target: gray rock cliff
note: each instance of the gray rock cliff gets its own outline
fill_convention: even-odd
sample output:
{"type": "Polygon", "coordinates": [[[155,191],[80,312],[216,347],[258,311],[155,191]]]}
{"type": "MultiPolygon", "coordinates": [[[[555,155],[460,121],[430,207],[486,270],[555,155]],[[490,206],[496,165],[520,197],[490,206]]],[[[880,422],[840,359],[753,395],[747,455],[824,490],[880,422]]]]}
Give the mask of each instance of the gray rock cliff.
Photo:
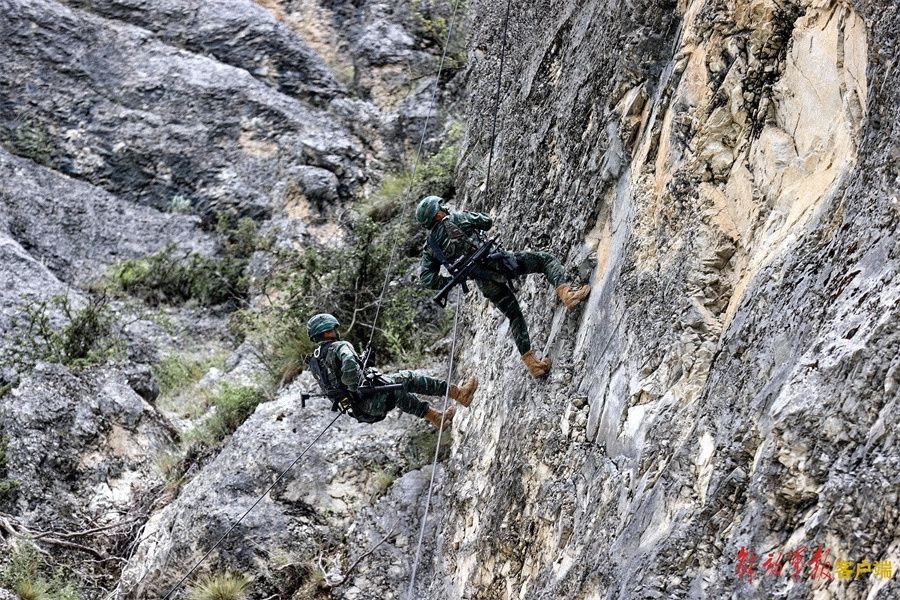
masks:
{"type": "MultiPolygon", "coordinates": [[[[172,306],[133,319],[128,301],[115,306],[117,324],[128,319],[125,356],[88,368],[45,364],[18,374],[8,360],[14,325],[35,301],[66,293],[79,306],[95,296],[85,284],[122,259],[144,256],[171,243],[210,256],[222,246],[211,226],[219,212],[255,218],[277,246],[313,254],[346,242],[361,201],[376,196],[383,175],[408,163],[427,118],[426,150],[437,150],[454,111],[465,111],[454,206],[491,213],[505,248],[551,250],[594,289],[584,306],[567,313],[545,280],[529,276],[518,291],[537,351],[554,360],[547,380],[528,379],[501,314],[475,291],[463,299],[457,372],[482,379],[474,404],[457,414],[450,443],[441,451],[413,597],[438,600],[720,598],[898,598],[898,577],[835,578],[836,560],[900,563],[900,450],[896,436],[900,381],[900,79],[897,67],[900,9],[892,0],[733,0],[541,1],[512,4],[495,139],[491,139],[506,3],[471,0],[456,25],[466,38],[439,79],[436,70],[452,4],[432,1],[196,0],[0,0],[0,280],[0,456],[0,483],[16,482],[0,496],[0,589],[12,548],[33,541],[48,560],[113,559],[114,567],[90,566],[83,598],[153,599],[166,593],[333,418],[324,399],[301,408],[300,391],[314,387],[309,373],[263,400],[236,429],[199,451],[189,434],[224,411],[208,400],[221,385],[251,386],[268,374],[251,341],[233,339],[224,307],[172,306]],[[177,395],[161,393],[160,363],[178,353],[191,381],[177,395]],[[84,548],[60,547],[39,538],[92,524],[106,528],[84,548]],[[804,549],[801,577],[765,574],[764,559],[804,549]],[[160,460],[178,449],[185,472],[168,482],[160,460]],[[825,549],[830,578],[811,575],[814,550],[825,549]],[[737,571],[742,550],[756,555],[753,582],[737,571]],[[223,356],[193,361],[189,351],[206,344],[223,356]]],[[[433,433],[408,415],[372,425],[342,419],[229,536],[174,598],[191,599],[198,576],[235,572],[248,578],[247,599],[405,599],[432,472],[433,433]]],[[[251,273],[263,275],[271,257],[257,249],[251,273]]],[[[420,359],[429,372],[443,372],[445,355],[420,359]]],[[[387,281],[395,288],[414,280],[412,266],[387,281]]],[[[264,288],[247,305],[272,301],[264,288]]]]}
{"type": "Polygon", "coordinates": [[[821,580],[764,577],[760,566],[767,553],[827,547],[831,560],[896,560],[899,451],[895,435],[900,361],[897,163],[898,103],[896,5],[878,2],[698,3],[538,3],[513,13],[492,188],[483,199],[475,173],[484,163],[503,5],[476,2],[468,147],[459,182],[472,207],[492,212],[510,247],[548,246],[575,265],[586,245],[598,260],[593,295],[585,308],[567,316],[541,280],[527,283],[522,295],[536,338],[556,364],[546,383],[525,380],[498,313],[473,297],[466,306],[473,319],[467,338],[466,364],[485,378],[484,402],[460,420],[443,495],[454,499],[440,525],[441,565],[429,598],[702,598],[706,597],[853,598],[894,597],[896,582],[821,580]],[[753,585],[735,575],[741,546],[760,555],[753,585]]]}

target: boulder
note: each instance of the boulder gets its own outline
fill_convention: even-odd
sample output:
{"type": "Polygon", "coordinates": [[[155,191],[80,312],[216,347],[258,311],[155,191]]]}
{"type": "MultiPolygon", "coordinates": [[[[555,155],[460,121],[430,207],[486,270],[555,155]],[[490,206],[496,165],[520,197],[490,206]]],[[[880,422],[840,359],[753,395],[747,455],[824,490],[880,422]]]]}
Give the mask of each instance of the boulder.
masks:
{"type": "MultiPolygon", "coordinates": [[[[354,528],[354,515],[377,500],[390,486],[391,475],[410,469],[410,430],[428,435],[425,425],[408,416],[392,417],[373,425],[360,424],[343,416],[220,545],[198,572],[232,570],[254,575],[253,596],[261,598],[277,592],[287,597],[311,581],[322,564],[338,573],[347,568],[342,541],[348,530],[354,528]],[[281,577],[290,570],[296,577],[281,577]]],[[[151,517],[142,534],[142,541],[124,571],[118,591],[120,598],[141,598],[165,594],[214,544],[334,418],[325,400],[310,400],[306,409],[300,408],[299,386],[310,382],[306,374],[276,400],[260,405],[252,416],[231,436],[219,454],[186,484],[176,500],[151,517]]],[[[378,506],[385,511],[395,511],[407,499],[412,500],[421,493],[423,477],[418,475],[394,495],[394,500],[378,506]]],[[[410,515],[398,524],[397,531],[410,539],[415,518],[410,515]]],[[[362,535],[374,535],[374,520],[362,535]]],[[[414,507],[404,507],[404,514],[414,514],[414,507]]]]}
{"type": "MultiPolygon", "coordinates": [[[[107,366],[74,371],[60,365],[40,364],[10,392],[0,398],[0,431],[7,441],[5,477],[18,483],[17,489],[0,501],[4,511],[17,516],[28,529],[75,530],[124,522],[123,514],[140,518],[141,507],[151,499],[146,496],[163,482],[155,460],[174,445],[168,428],[152,406],[134,392],[123,375],[107,366]]],[[[92,540],[101,546],[105,538],[101,535],[92,540]]]]}

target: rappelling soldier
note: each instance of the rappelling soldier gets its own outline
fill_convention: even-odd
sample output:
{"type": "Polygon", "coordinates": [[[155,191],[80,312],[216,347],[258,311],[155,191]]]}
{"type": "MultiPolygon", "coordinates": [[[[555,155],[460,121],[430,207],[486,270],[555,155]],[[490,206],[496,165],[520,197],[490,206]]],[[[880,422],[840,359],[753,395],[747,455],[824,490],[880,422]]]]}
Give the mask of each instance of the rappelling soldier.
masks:
{"type": "Polygon", "coordinates": [[[412,371],[403,371],[390,375],[383,375],[374,369],[366,367],[350,342],[340,340],[337,329],[340,324],[334,316],[329,314],[317,314],[308,320],[307,331],[310,339],[319,344],[310,360],[310,370],[322,390],[333,402],[333,408],[350,414],[359,421],[373,423],[383,420],[390,411],[395,408],[424,419],[436,428],[448,429],[455,414],[455,406],[442,413],[414,395],[441,396],[447,395],[465,408],[470,405],[478,385],[477,379],[473,377],[463,386],[450,385],[448,395],[447,382],[412,371]]]}
{"type": "MultiPolygon", "coordinates": [[[[515,252],[498,250],[488,253],[467,267],[482,292],[509,320],[511,333],[525,365],[532,376],[538,378],[546,376],[551,366],[550,358],[539,359],[533,352],[526,323],[512,285],[514,279],[527,274],[542,273],[554,287],[559,297],[568,309],[573,309],[589,295],[591,286],[572,283],[567,277],[561,262],[553,255],[545,251],[515,252]]],[[[446,266],[452,275],[458,266],[466,261],[465,256],[478,256],[481,248],[490,246],[481,233],[490,230],[493,224],[492,220],[487,214],[467,212],[450,212],[443,206],[441,197],[427,196],[419,203],[416,213],[416,221],[429,231],[427,241],[422,253],[420,268],[420,278],[423,285],[433,289],[446,288],[454,279],[440,273],[441,264],[446,266]]]]}

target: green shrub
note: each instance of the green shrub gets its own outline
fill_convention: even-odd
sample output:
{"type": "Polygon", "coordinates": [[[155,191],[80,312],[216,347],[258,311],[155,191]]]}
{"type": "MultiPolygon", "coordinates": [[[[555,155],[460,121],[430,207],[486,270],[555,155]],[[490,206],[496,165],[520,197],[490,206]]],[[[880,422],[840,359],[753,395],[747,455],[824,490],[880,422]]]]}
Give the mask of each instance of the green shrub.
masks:
{"type": "Polygon", "coordinates": [[[56,587],[52,593],[52,600],[81,600],[81,596],[76,587],[70,583],[63,583],[61,584],[52,584],[56,587]]]}
{"type": "Polygon", "coordinates": [[[259,404],[266,400],[265,393],[259,388],[252,386],[240,386],[223,383],[210,395],[210,402],[216,411],[204,422],[195,428],[188,436],[189,440],[209,446],[216,444],[236,430],[254,411],[259,404]]]}
{"type": "Polygon", "coordinates": [[[17,490],[20,486],[20,482],[6,478],[8,474],[7,463],[7,458],[8,438],[4,435],[0,434],[0,499],[2,499],[11,492],[17,490]]]}
{"type": "Polygon", "coordinates": [[[59,564],[45,563],[46,558],[42,557],[34,546],[29,543],[20,541],[8,555],[0,558],[3,564],[0,574],[0,586],[13,590],[22,600],[80,600],[80,595],[75,585],[64,579],[62,575],[64,568],[59,564]]]}
{"type": "Polygon", "coordinates": [[[17,582],[13,585],[13,589],[21,600],[52,600],[49,584],[43,580],[31,581],[22,580],[17,582]]]}
{"type": "Polygon", "coordinates": [[[250,582],[244,575],[229,573],[221,573],[219,574],[211,574],[203,576],[189,587],[189,600],[240,600],[246,597],[246,592],[250,582]]]}
{"type": "Polygon", "coordinates": [[[75,367],[81,367],[104,362],[114,356],[121,350],[122,342],[115,327],[115,320],[108,307],[108,298],[104,293],[90,298],[83,307],[76,309],[68,296],[58,296],[48,300],[38,301],[25,309],[25,327],[17,325],[14,361],[20,368],[27,369],[39,360],[75,367]],[[55,326],[52,322],[52,313],[60,313],[62,326],[55,326]]]}
{"type": "Polygon", "coordinates": [[[25,597],[17,588],[21,587],[25,592],[32,591],[38,594],[42,591],[48,595],[49,590],[41,590],[42,580],[40,576],[41,558],[37,551],[32,545],[25,543],[20,543],[10,552],[0,573],[0,585],[16,590],[21,597],[25,597]],[[25,589],[31,585],[32,590],[25,589]]]}
{"type": "Polygon", "coordinates": [[[223,213],[218,213],[215,229],[219,237],[218,253],[213,256],[179,252],[174,242],[159,251],[138,259],[126,260],[114,267],[107,276],[107,285],[115,290],[138,298],[152,305],[167,304],[179,305],[190,301],[202,306],[230,305],[235,306],[245,302],[249,292],[249,279],[246,270],[253,252],[267,247],[271,240],[259,237],[257,224],[250,218],[236,220],[223,213]]]}
{"type": "Polygon", "coordinates": [[[426,194],[438,194],[450,200],[454,193],[455,169],[458,157],[456,142],[460,134],[459,127],[451,127],[447,136],[447,144],[415,169],[406,168],[385,177],[378,192],[370,199],[357,207],[360,215],[350,223],[348,243],[339,247],[323,247],[298,251],[281,249],[272,252],[271,268],[266,278],[258,283],[267,301],[234,313],[230,322],[231,331],[239,338],[249,338],[261,351],[260,358],[275,379],[289,380],[306,367],[306,359],[315,346],[307,337],[305,324],[311,315],[326,311],[334,314],[341,323],[340,335],[362,351],[368,342],[378,312],[378,320],[373,339],[377,362],[416,363],[425,349],[446,334],[452,319],[448,312],[436,307],[429,301],[434,292],[410,282],[397,285],[399,279],[416,271],[424,234],[411,217],[418,198],[426,194]],[[379,311],[378,302],[389,266],[392,276],[379,311]]]}
{"type": "Polygon", "coordinates": [[[39,121],[31,117],[24,117],[3,136],[11,151],[16,154],[29,159],[41,165],[50,165],[53,149],[50,142],[46,127],[39,121]]]}
{"type": "Polygon", "coordinates": [[[19,481],[7,479],[0,479],[0,499],[11,493],[17,490],[21,487],[21,483],[19,481]]]}
{"type": "Polygon", "coordinates": [[[404,210],[411,210],[422,196],[429,195],[436,195],[449,199],[455,194],[455,171],[459,156],[457,142],[461,132],[457,126],[450,126],[447,135],[447,143],[434,154],[415,165],[385,175],[374,195],[360,206],[363,215],[378,223],[383,223],[399,217],[404,221],[409,221],[409,215],[403,214],[404,210]]]}
{"type": "Polygon", "coordinates": [[[233,256],[207,257],[197,254],[179,255],[175,244],[170,244],[164,249],[140,259],[126,260],[115,267],[109,277],[112,288],[138,298],[152,305],[165,304],[182,304],[192,300],[202,306],[241,303],[249,292],[249,283],[245,273],[247,259],[233,256]]]}
{"type": "Polygon", "coordinates": [[[382,495],[388,490],[397,478],[397,473],[393,470],[388,470],[380,466],[375,472],[373,476],[373,482],[377,495],[382,495]]]}
{"type": "Polygon", "coordinates": [[[220,362],[219,356],[193,356],[177,353],[172,353],[162,357],[158,364],[153,366],[153,373],[159,384],[161,397],[168,397],[181,391],[196,383],[214,366],[220,362]]]}
{"type": "MultiPolygon", "coordinates": [[[[451,4],[442,0],[410,0],[411,15],[419,34],[435,46],[442,47],[447,40],[447,30],[449,26],[449,19],[452,13],[451,4]]],[[[456,21],[453,25],[453,31],[447,49],[444,71],[458,70],[465,65],[466,34],[463,28],[467,11],[467,1],[459,0],[456,11],[456,21]]]]}

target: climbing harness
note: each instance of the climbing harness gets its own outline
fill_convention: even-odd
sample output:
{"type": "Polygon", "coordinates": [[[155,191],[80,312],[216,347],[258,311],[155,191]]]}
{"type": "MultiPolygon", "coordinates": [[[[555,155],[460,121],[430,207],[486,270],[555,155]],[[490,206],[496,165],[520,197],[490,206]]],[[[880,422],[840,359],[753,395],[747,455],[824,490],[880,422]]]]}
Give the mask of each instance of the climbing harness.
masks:
{"type": "MultiPolygon", "coordinates": [[[[436,467],[439,456],[444,415],[449,403],[449,385],[445,395],[440,427],[438,431],[438,438],[433,460],[430,481],[421,523],[407,594],[407,600],[417,600],[414,596],[415,579],[420,559],[429,510],[432,498],[435,480],[436,467]]],[[[485,193],[489,192],[491,167],[496,139],[496,130],[504,65],[506,56],[508,27],[512,0],[508,0],[502,26],[501,58],[495,97],[493,118],[492,135],[486,175],[485,193]]],[[[461,289],[458,289],[447,379],[448,383],[452,378],[457,337],[460,305],[462,301],[461,294],[461,289]]]]}
{"type": "Polygon", "coordinates": [[[518,274],[518,263],[514,255],[500,247],[496,239],[477,236],[479,246],[472,243],[473,249],[469,254],[463,256],[452,262],[430,232],[427,238],[427,245],[433,257],[446,268],[452,278],[431,300],[442,307],[446,306],[448,296],[453,287],[460,285],[465,293],[469,292],[467,281],[471,279],[486,281],[493,281],[507,285],[513,291],[517,290],[516,281],[518,274]]]}
{"type": "Polygon", "coordinates": [[[191,568],[169,591],[161,600],[166,600],[172,596],[196,570],[243,520],[275,487],[287,474],[306,454],[313,446],[331,427],[340,417],[342,413],[338,413],[334,418],[305,448],[300,454],[266,489],[256,500],[229,528],[202,557],[191,568]]]}
{"type": "Polygon", "coordinates": [[[367,355],[364,360],[354,356],[360,369],[359,378],[355,392],[349,389],[334,372],[334,367],[330,368],[328,364],[329,350],[336,341],[327,341],[317,347],[308,361],[309,368],[315,380],[324,392],[320,394],[301,393],[301,406],[305,408],[305,400],[314,397],[328,397],[332,402],[332,411],[348,414],[359,422],[372,423],[383,420],[384,416],[375,416],[367,414],[363,406],[363,401],[380,394],[403,390],[405,385],[393,383],[385,378],[380,371],[371,367],[364,368],[363,363],[368,360],[367,355]]]}

